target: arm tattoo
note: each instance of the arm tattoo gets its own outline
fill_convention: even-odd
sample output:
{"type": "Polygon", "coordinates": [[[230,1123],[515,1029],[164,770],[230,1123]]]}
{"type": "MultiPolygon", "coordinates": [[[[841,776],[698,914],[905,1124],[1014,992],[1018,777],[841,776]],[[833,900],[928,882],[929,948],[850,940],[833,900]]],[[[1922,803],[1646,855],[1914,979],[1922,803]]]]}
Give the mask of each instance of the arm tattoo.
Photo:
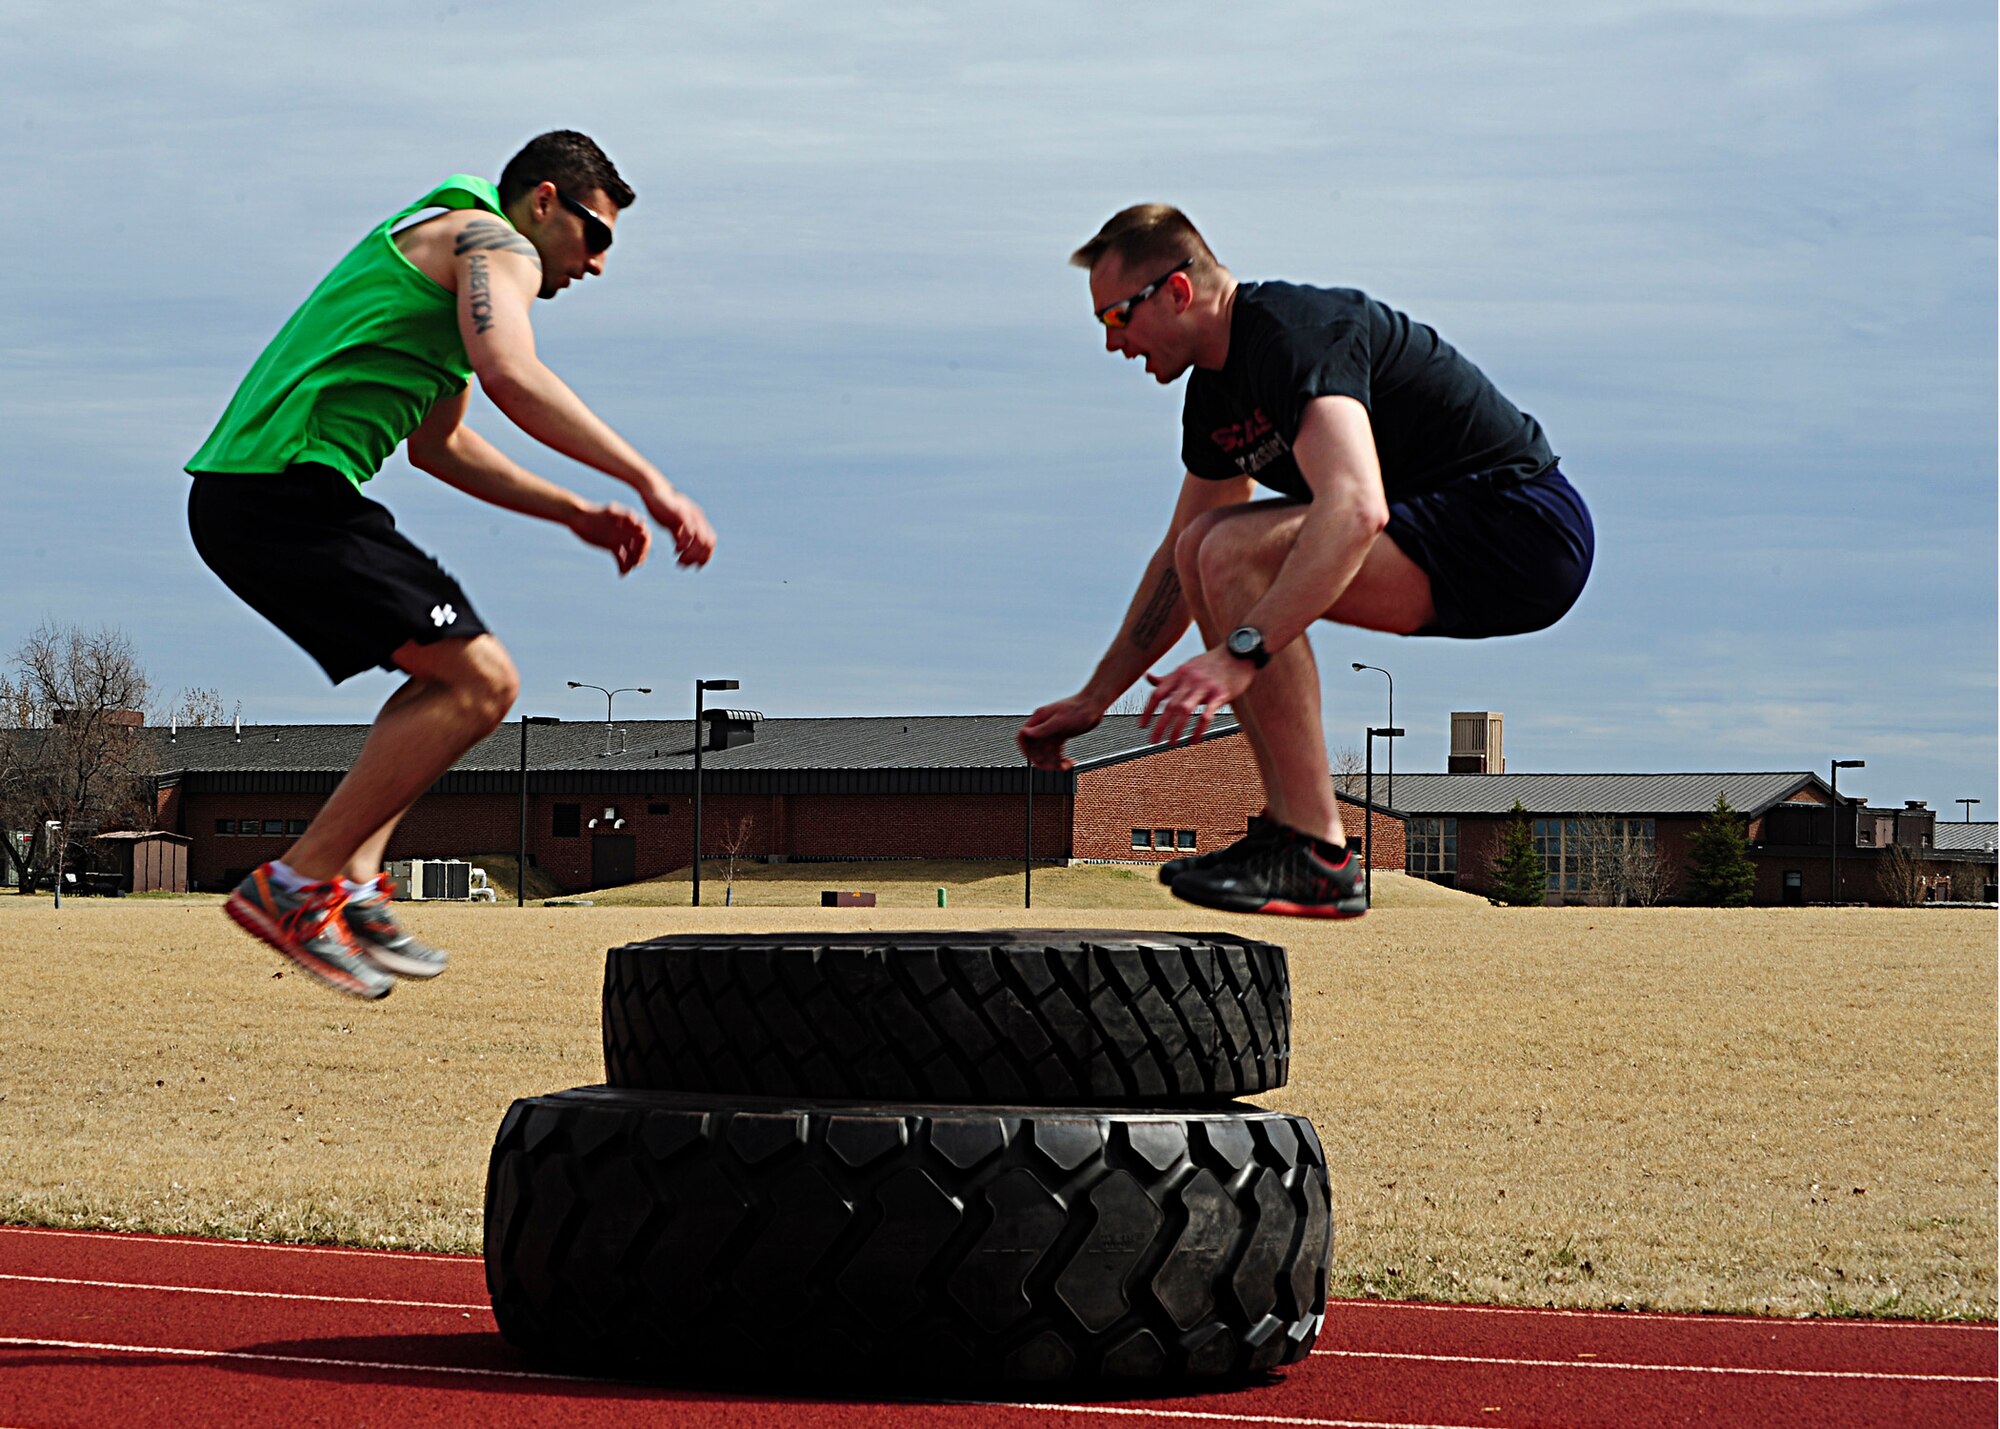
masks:
{"type": "Polygon", "coordinates": [[[483,254],[475,253],[468,259],[468,283],[466,292],[469,314],[477,333],[484,334],[493,327],[493,305],[486,259],[483,254]]]}
{"type": "Polygon", "coordinates": [[[470,252],[490,250],[506,251],[526,257],[535,262],[538,269],[541,265],[538,252],[530,242],[509,226],[494,219],[481,217],[468,222],[456,240],[454,256],[462,256],[470,252]]]}
{"type": "Polygon", "coordinates": [[[1179,605],[1182,589],[1175,570],[1169,569],[1163,574],[1150,599],[1133,624],[1131,634],[1134,643],[1143,649],[1149,649],[1164,628],[1169,617],[1179,605]]]}

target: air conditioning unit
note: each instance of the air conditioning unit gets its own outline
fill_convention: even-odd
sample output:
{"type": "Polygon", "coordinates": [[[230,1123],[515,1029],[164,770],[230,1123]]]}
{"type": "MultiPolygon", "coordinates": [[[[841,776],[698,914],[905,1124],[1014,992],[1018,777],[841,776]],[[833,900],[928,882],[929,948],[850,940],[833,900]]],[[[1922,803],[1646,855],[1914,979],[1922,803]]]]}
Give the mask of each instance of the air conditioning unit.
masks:
{"type": "Polygon", "coordinates": [[[467,901],[474,897],[473,867],[466,860],[407,859],[389,862],[384,868],[396,886],[398,898],[407,901],[467,901]]]}

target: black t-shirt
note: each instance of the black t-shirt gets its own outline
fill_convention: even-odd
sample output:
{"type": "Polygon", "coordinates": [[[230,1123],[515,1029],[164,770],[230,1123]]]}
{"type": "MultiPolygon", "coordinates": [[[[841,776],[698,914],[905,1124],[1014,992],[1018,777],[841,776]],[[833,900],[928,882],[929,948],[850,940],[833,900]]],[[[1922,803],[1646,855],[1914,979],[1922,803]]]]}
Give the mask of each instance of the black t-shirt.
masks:
{"type": "Polygon", "coordinates": [[[1386,493],[1391,501],[1426,492],[1475,472],[1527,478],[1551,467],[1556,459],[1536,419],[1518,410],[1479,370],[1431,329],[1357,290],[1316,288],[1282,282],[1244,283],[1236,291],[1227,359],[1221,370],[1193,369],[1183,410],[1183,461],[1198,478],[1225,479],[1245,475],[1286,496],[1312,498],[1291,450],[1307,403],[1321,396],[1350,396],[1368,409],[1386,493]]]}

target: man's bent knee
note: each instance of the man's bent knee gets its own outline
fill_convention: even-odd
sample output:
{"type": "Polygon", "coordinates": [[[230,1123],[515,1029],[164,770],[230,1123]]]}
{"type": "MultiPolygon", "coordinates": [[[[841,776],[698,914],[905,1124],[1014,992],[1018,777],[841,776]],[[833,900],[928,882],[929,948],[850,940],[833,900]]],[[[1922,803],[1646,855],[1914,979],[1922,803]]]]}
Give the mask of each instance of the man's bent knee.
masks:
{"type": "Polygon", "coordinates": [[[493,635],[483,634],[468,638],[450,638],[426,644],[408,643],[396,652],[396,664],[414,677],[449,689],[473,718],[487,725],[489,731],[504,721],[520,692],[520,676],[509,654],[493,635]]]}

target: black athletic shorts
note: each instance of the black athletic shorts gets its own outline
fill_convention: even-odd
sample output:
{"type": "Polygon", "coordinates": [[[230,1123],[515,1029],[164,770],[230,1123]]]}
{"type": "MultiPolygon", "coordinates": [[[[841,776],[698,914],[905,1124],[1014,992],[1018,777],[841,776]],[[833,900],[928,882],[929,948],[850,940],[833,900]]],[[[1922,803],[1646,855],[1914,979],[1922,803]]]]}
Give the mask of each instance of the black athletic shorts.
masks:
{"type": "Polygon", "coordinates": [[[1594,527],[1584,502],[1556,467],[1526,480],[1474,474],[1439,489],[1391,503],[1387,534],[1430,578],[1436,619],[1418,635],[1477,638],[1528,633],[1553,625],[1575,604],[1588,578],[1594,555],[1594,527]]]}
{"type": "Polygon", "coordinates": [[[189,526],[198,554],[226,586],[311,655],[335,683],[372,668],[396,669],[392,655],[407,642],[425,643],[489,633],[459,585],[437,562],[397,531],[390,511],[365,496],[343,475],[327,467],[301,464],[278,474],[195,474],[189,494],[189,526]]]}

